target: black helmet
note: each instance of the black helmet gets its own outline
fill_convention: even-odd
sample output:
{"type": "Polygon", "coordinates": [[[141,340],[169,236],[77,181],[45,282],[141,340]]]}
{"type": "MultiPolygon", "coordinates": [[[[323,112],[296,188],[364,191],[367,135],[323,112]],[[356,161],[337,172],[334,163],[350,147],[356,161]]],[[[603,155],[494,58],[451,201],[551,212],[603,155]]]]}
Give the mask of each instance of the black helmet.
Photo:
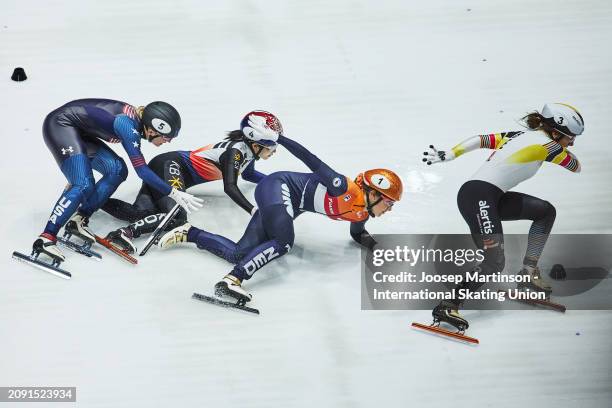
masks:
{"type": "Polygon", "coordinates": [[[149,128],[153,129],[165,137],[172,138],[177,137],[181,126],[181,120],[180,115],[176,109],[171,105],[165,102],[160,101],[156,101],[147,105],[144,109],[142,117],[142,123],[149,128]]]}

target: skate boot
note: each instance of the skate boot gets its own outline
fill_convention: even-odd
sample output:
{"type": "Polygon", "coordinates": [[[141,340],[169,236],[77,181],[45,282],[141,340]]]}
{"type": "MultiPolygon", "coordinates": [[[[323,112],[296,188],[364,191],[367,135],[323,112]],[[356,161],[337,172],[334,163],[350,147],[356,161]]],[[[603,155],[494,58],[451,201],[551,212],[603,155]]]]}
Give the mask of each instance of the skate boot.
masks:
{"type": "Polygon", "coordinates": [[[133,237],[134,239],[133,232],[130,227],[123,227],[125,228],[120,228],[107,234],[106,239],[121,250],[130,254],[136,253],[137,249],[132,241],[133,237]]]}
{"type": "Polygon", "coordinates": [[[54,264],[58,264],[64,261],[65,257],[56,244],[56,240],[51,236],[47,234],[41,234],[37,240],[33,244],[32,250],[32,254],[37,258],[40,254],[44,254],[52,259],[54,264]]]}
{"type": "Polygon", "coordinates": [[[246,292],[241,286],[241,280],[238,278],[230,274],[228,274],[219,282],[214,287],[216,297],[228,296],[238,300],[239,303],[244,304],[252,299],[252,295],[246,292]]]}
{"type": "Polygon", "coordinates": [[[434,320],[434,324],[438,324],[438,326],[440,322],[445,322],[457,328],[461,333],[468,329],[469,325],[468,321],[461,316],[458,311],[458,306],[454,303],[447,301],[443,301],[433,309],[432,314],[434,320]]]}
{"type": "Polygon", "coordinates": [[[517,283],[517,288],[520,290],[529,290],[541,292],[545,293],[547,298],[550,297],[552,290],[551,286],[546,283],[542,278],[538,267],[523,266],[523,267],[519,273],[519,275],[528,275],[530,278],[528,282],[521,282],[517,283]]]}
{"type": "Polygon", "coordinates": [[[64,230],[64,237],[69,240],[72,235],[76,235],[87,243],[92,243],[96,242],[95,235],[89,230],[88,226],[89,218],[82,215],[77,212],[70,219],[66,224],[64,230]]]}
{"type": "Polygon", "coordinates": [[[157,244],[160,249],[166,249],[173,246],[187,241],[188,232],[191,227],[191,223],[186,223],[182,225],[171,230],[162,236],[157,244]]]}

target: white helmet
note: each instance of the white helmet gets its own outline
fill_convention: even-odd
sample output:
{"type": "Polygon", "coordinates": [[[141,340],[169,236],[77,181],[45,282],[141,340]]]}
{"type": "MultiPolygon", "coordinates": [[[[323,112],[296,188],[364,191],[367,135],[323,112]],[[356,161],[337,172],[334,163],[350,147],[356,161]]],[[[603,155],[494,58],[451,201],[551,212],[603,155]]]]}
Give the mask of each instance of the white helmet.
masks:
{"type": "Polygon", "coordinates": [[[556,130],[568,136],[577,136],[583,133],[584,129],[584,121],[580,113],[573,107],[567,104],[559,103],[552,103],[550,104],[545,104],[541,113],[544,118],[544,122],[556,130]]]}

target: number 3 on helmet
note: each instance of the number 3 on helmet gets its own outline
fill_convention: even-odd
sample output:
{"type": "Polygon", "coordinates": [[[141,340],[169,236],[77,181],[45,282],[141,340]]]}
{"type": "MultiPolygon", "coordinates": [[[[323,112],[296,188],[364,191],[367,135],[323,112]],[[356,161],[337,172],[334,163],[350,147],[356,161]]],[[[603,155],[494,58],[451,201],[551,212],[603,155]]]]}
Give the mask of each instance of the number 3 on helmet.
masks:
{"type": "Polygon", "coordinates": [[[369,188],[377,191],[389,199],[394,201],[398,201],[401,199],[403,191],[403,184],[399,176],[391,170],[385,169],[371,169],[362,173],[358,178],[362,180],[363,184],[369,188]]]}

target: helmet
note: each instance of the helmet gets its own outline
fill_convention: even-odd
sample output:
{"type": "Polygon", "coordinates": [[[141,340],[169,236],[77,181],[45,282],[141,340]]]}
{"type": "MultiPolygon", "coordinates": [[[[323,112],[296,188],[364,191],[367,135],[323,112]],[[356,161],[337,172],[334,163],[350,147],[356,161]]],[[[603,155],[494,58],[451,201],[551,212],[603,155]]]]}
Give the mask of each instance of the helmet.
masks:
{"type": "Polygon", "coordinates": [[[386,197],[394,201],[398,201],[402,198],[403,186],[402,181],[398,175],[392,171],[387,169],[372,169],[361,173],[358,177],[358,184],[361,182],[366,187],[377,191],[386,197]]]}
{"type": "Polygon", "coordinates": [[[181,120],[180,115],[176,109],[171,105],[165,102],[160,101],[156,101],[147,105],[144,109],[142,117],[142,121],[144,125],[156,131],[165,137],[170,138],[177,137],[181,126],[181,120]]]}
{"type": "Polygon", "coordinates": [[[560,103],[545,104],[541,113],[544,118],[544,122],[561,133],[568,136],[577,136],[583,133],[584,129],[584,121],[580,113],[573,107],[569,105],[560,103]]]}
{"type": "Polygon", "coordinates": [[[240,128],[246,138],[247,139],[261,145],[268,147],[276,146],[277,142],[272,140],[261,139],[255,140],[252,135],[253,129],[249,125],[249,116],[254,115],[260,117],[262,122],[265,121],[265,125],[280,135],[283,135],[283,128],[278,118],[273,114],[269,112],[261,110],[255,110],[246,114],[241,121],[240,128]]]}

